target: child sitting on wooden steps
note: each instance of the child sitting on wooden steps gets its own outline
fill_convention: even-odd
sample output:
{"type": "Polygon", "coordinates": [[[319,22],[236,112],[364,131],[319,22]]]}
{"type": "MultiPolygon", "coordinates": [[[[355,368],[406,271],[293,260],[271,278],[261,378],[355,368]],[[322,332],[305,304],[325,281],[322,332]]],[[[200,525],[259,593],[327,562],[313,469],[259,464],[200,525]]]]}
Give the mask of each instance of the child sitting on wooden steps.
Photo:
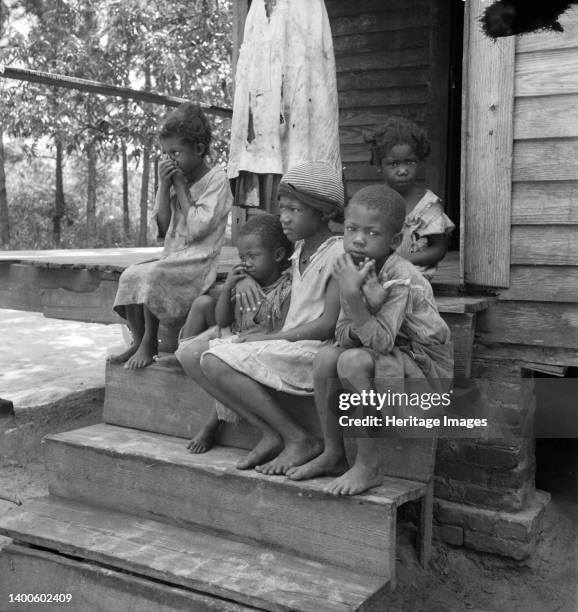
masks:
{"type": "Polygon", "coordinates": [[[431,151],[431,144],[425,132],[414,122],[406,118],[392,116],[388,118],[384,124],[374,132],[370,139],[372,155],[372,163],[378,166],[383,175],[385,184],[399,193],[405,200],[405,219],[402,231],[402,238],[397,253],[414,264],[428,280],[432,278],[438,264],[447,252],[448,235],[452,232],[456,225],[445,215],[441,199],[431,191],[423,187],[418,181],[420,167],[431,151]]]}
{"type": "MultiPolygon", "coordinates": [[[[217,301],[209,295],[202,295],[194,301],[181,334],[181,339],[175,356],[187,374],[199,380],[202,376],[199,363],[203,352],[219,343],[236,342],[247,335],[260,332],[268,334],[281,330],[289,307],[291,288],[291,277],[288,259],[294,248],[284,234],[278,217],[264,212],[252,218],[240,230],[237,243],[241,264],[234,266],[228,275],[217,301]],[[247,275],[255,279],[260,286],[262,300],[256,311],[243,310],[235,300],[235,285],[247,275]]],[[[220,424],[224,421],[236,422],[237,416],[216,401],[216,408],[200,431],[187,446],[192,453],[204,453],[212,447],[220,424]]]]}
{"type": "Polygon", "coordinates": [[[332,264],[343,252],[342,238],[333,235],[328,225],[330,220],[342,220],[344,194],[341,176],[326,162],[304,162],[293,167],[282,178],[279,189],[280,217],[284,232],[288,238],[296,243],[292,259],[292,286],[290,307],[283,328],[271,336],[255,334],[247,337],[245,343],[216,346],[202,356],[201,365],[203,377],[199,382],[217,399],[261,431],[261,439],[249,455],[237,464],[238,469],[254,468],[264,474],[283,474],[291,467],[305,463],[321,452],[321,442],[298,424],[281,408],[271,389],[299,395],[308,395],[313,393],[313,360],[320,348],[332,340],[339,311],[338,283],[330,277],[332,264]]]}
{"type": "Polygon", "coordinates": [[[334,407],[335,393],[344,387],[356,393],[373,389],[384,394],[390,386],[403,384],[403,379],[418,379],[434,392],[447,392],[453,373],[453,352],[449,329],[438,313],[430,284],[414,266],[394,252],[400,241],[405,212],[404,201],[398,193],[386,186],[365,187],[356,193],[346,209],[344,236],[345,253],[334,265],[334,275],[339,285],[342,310],[336,332],[337,346],[323,348],[315,358],[314,372],[316,404],[324,430],[325,446],[321,454],[306,464],[287,471],[288,477],[294,480],[342,474],[325,488],[326,492],[336,495],[354,495],[381,484],[383,478],[378,446],[374,437],[357,438],[357,454],[354,465],[348,470],[344,446],[343,433],[334,407]]]}

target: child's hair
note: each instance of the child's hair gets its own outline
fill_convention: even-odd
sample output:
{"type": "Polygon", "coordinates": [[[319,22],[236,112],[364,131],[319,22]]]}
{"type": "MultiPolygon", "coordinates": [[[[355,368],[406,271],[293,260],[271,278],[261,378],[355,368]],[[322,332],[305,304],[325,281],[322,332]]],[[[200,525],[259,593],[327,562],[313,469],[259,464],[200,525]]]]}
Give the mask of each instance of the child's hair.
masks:
{"type": "Polygon", "coordinates": [[[405,208],[405,202],[401,195],[396,191],[385,185],[372,185],[361,189],[355,193],[348,205],[348,209],[351,205],[356,204],[380,211],[384,216],[387,227],[395,234],[399,233],[402,229],[406,215],[405,208]]]}
{"type": "Polygon", "coordinates": [[[199,143],[204,145],[205,149],[205,155],[209,154],[209,147],[211,140],[211,127],[209,122],[199,105],[189,102],[185,102],[167,115],[163,122],[158,135],[159,139],[177,137],[183,142],[193,146],[199,143]]]}
{"type": "Polygon", "coordinates": [[[264,247],[272,251],[280,247],[285,248],[285,255],[284,262],[288,259],[293,250],[293,246],[284,233],[282,227],[280,220],[277,216],[267,213],[260,213],[250,218],[240,229],[238,235],[239,238],[244,236],[253,235],[259,238],[264,247]]]}
{"type": "Polygon", "coordinates": [[[380,166],[382,160],[394,146],[407,144],[411,147],[417,157],[421,161],[428,157],[431,152],[431,143],[427,136],[425,131],[414,122],[406,118],[398,116],[391,116],[386,119],[385,123],[375,130],[370,136],[366,137],[366,141],[371,145],[371,151],[372,155],[371,164],[380,166]]]}

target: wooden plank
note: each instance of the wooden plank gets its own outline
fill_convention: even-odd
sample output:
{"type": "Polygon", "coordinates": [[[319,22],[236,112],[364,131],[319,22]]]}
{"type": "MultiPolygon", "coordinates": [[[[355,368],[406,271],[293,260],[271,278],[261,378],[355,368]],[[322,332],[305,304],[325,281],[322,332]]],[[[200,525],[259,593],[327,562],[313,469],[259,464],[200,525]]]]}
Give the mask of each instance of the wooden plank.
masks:
{"type": "Polygon", "coordinates": [[[384,8],[382,3],[381,12],[363,13],[340,17],[334,17],[330,19],[331,30],[334,38],[349,35],[353,32],[360,33],[386,32],[411,27],[428,25],[430,8],[427,4],[421,4],[396,10],[391,10],[388,6],[384,8]]]}
{"type": "Polygon", "coordinates": [[[511,188],[511,167],[514,93],[513,89],[514,41],[507,37],[496,42],[489,40],[479,28],[478,18],[483,8],[483,0],[472,0],[466,4],[465,74],[464,78],[465,96],[462,132],[463,154],[461,200],[461,239],[463,243],[463,282],[475,285],[498,287],[508,287],[509,275],[511,188]]]}
{"type": "Polygon", "coordinates": [[[500,291],[500,300],[509,300],[555,302],[578,302],[578,266],[535,266],[513,265],[511,269],[510,289],[500,291]]]}
{"type": "Polygon", "coordinates": [[[558,226],[512,226],[511,260],[513,264],[552,265],[573,266],[578,265],[577,255],[578,251],[578,225],[562,225],[558,226]]]}
{"type": "Polygon", "coordinates": [[[256,546],[233,541],[197,530],[187,530],[85,504],[49,498],[35,500],[2,520],[2,531],[30,543],[47,548],[55,548],[61,552],[186,588],[261,609],[279,611],[314,610],[354,610],[384,583],[379,578],[361,575],[256,546]]]}
{"type": "Polygon", "coordinates": [[[574,94],[550,96],[546,99],[542,96],[522,98],[517,98],[514,110],[514,136],[516,140],[578,137],[578,123],[576,119],[578,99],[578,95],[574,94]]]}
{"type": "Polygon", "coordinates": [[[380,107],[384,105],[419,104],[427,102],[428,96],[428,88],[424,85],[410,85],[412,86],[386,88],[371,90],[338,91],[339,107],[345,109],[363,107],[371,107],[375,106],[380,107]]]}
{"type": "Polygon", "coordinates": [[[523,345],[568,348],[578,348],[578,304],[511,301],[501,301],[492,305],[489,309],[478,316],[478,327],[477,332],[481,340],[488,342],[519,344],[523,345]]]}
{"type": "Polygon", "coordinates": [[[578,47],[578,8],[572,7],[563,14],[559,20],[564,30],[562,33],[549,31],[538,32],[516,37],[516,53],[524,53],[529,52],[561,49],[578,47]]]}
{"type": "MultiPolygon", "coordinates": [[[[0,593],[70,594],[72,598],[68,604],[36,604],[35,609],[53,610],[67,608],[89,612],[100,612],[104,610],[137,610],[141,612],[186,612],[192,610],[196,612],[221,612],[225,609],[231,612],[243,612],[256,611],[256,608],[238,605],[233,602],[210,597],[181,588],[173,587],[124,572],[120,572],[91,563],[71,559],[56,553],[12,544],[3,548],[0,554],[0,593]]],[[[2,608],[7,612],[34,608],[30,605],[15,603],[2,608]]]]}
{"type": "Polygon", "coordinates": [[[333,42],[334,52],[336,59],[344,56],[348,56],[352,54],[361,54],[379,52],[397,52],[409,49],[414,49],[422,47],[428,44],[429,36],[429,32],[428,28],[422,27],[414,27],[410,28],[397,30],[385,33],[380,32],[364,34],[356,34],[334,38],[333,42]]]}
{"type": "Polygon", "coordinates": [[[389,577],[394,570],[387,562],[385,553],[396,543],[391,541],[391,522],[394,518],[396,505],[421,496],[425,485],[408,481],[396,480],[396,489],[379,487],[364,495],[337,499],[322,492],[330,478],[298,482],[273,479],[252,470],[239,472],[234,466],[247,452],[236,449],[215,446],[210,453],[199,455],[189,453],[180,439],[105,425],[101,425],[47,437],[45,441],[45,455],[48,468],[49,491],[52,495],[103,504],[123,512],[136,512],[140,515],[182,525],[196,525],[269,546],[297,552],[301,555],[358,572],[389,577]]]}
{"type": "Polygon", "coordinates": [[[526,344],[504,344],[496,342],[486,343],[479,341],[474,345],[474,357],[489,360],[506,360],[511,359],[516,361],[521,364],[530,363],[543,363],[578,367],[578,349],[572,349],[548,346],[530,346],[526,344]]]}
{"type": "Polygon", "coordinates": [[[340,73],[337,83],[339,91],[354,90],[378,89],[416,85],[428,85],[429,81],[429,68],[427,67],[417,67],[393,69],[393,68],[381,70],[371,70],[360,72],[353,71],[340,73]]]}
{"type": "Polygon", "coordinates": [[[453,314],[474,313],[486,310],[489,306],[491,300],[483,297],[455,296],[436,296],[435,300],[439,311],[442,314],[453,314]]]}
{"type": "Polygon", "coordinates": [[[513,184],[512,201],[512,224],[540,225],[571,224],[578,224],[578,180],[573,181],[549,182],[517,182],[513,184]]]}
{"type": "Polygon", "coordinates": [[[548,51],[523,54],[517,56],[514,79],[516,96],[546,96],[564,94],[578,94],[578,73],[576,66],[578,59],[578,44],[576,48],[557,51],[548,51]]]}
{"type": "Polygon", "coordinates": [[[471,374],[471,368],[473,344],[475,328],[475,314],[445,314],[443,318],[451,329],[452,342],[454,343],[454,375],[456,379],[469,379],[471,374]]]}
{"type": "Polygon", "coordinates": [[[575,181],[578,174],[578,138],[569,138],[562,140],[543,140],[517,141],[514,146],[513,159],[513,181],[575,181]]]}
{"type": "MultiPolygon", "coordinates": [[[[350,0],[327,0],[326,3],[328,13],[331,20],[337,17],[356,15],[368,13],[376,13],[384,10],[384,4],[383,0],[359,0],[353,4],[350,0]]],[[[407,0],[387,0],[387,10],[392,11],[401,10],[407,8],[407,0]]],[[[413,0],[412,4],[417,8],[423,5],[429,4],[429,0],[413,0]]]]}
{"type": "Polygon", "coordinates": [[[403,50],[393,49],[386,51],[359,54],[361,53],[343,55],[336,58],[336,67],[339,79],[339,73],[344,71],[357,70],[361,71],[368,70],[391,68],[398,68],[412,66],[422,66],[428,62],[429,56],[429,48],[425,46],[418,48],[410,48],[403,50]]]}
{"type": "Polygon", "coordinates": [[[426,116],[426,104],[407,105],[403,104],[395,104],[388,106],[372,107],[368,109],[354,109],[340,110],[340,134],[346,128],[350,126],[362,126],[374,129],[379,125],[385,122],[385,119],[391,115],[403,115],[419,123],[424,123],[426,116]]]}

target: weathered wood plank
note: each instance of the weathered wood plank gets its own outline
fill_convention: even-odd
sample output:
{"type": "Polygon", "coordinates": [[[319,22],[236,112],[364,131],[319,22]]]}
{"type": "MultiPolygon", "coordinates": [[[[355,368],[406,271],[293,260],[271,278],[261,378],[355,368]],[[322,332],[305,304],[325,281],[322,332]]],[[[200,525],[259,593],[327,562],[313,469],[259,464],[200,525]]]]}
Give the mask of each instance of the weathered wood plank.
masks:
{"type": "Polygon", "coordinates": [[[445,314],[444,319],[451,327],[452,341],[454,344],[454,358],[455,362],[454,369],[454,375],[456,379],[469,379],[471,374],[471,365],[476,316],[473,314],[445,314]]]}
{"type": "Polygon", "coordinates": [[[555,302],[578,302],[578,266],[533,266],[513,265],[511,269],[510,289],[500,291],[500,299],[509,300],[555,302]]]}
{"type": "Polygon", "coordinates": [[[353,71],[340,73],[337,83],[339,92],[351,90],[380,89],[395,87],[399,87],[421,85],[429,85],[429,67],[413,67],[409,68],[375,70],[360,72],[353,71]]]}
{"type": "Polygon", "coordinates": [[[578,180],[573,181],[549,182],[517,182],[513,184],[512,201],[512,224],[517,225],[521,224],[532,225],[578,224],[578,180]]]}
{"type": "MultiPolygon", "coordinates": [[[[348,16],[369,13],[376,13],[384,10],[384,4],[383,0],[359,0],[353,4],[350,0],[327,0],[326,4],[327,10],[331,20],[336,17],[348,16]]],[[[401,10],[407,8],[407,0],[388,0],[386,10],[391,11],[401,10]]],[[[420,6],[429,4],[429,0],[414,0],[412,3],[416,8],[420,6]]]]}
{"type": "Polygon", "coordinates": [[[387,51],[359,54],[349,54],[336,57],[336,66],[338,77],[340,72],[352,70],[369,70],[391,68],[398,68],[412,66],[422,66],[428,63],[429,59],[429,48],[425,46],[418,48],[408,48],[404,50],[400,50],[392,49],[387,51]]]}
{"type": "MultiPolygon", "coordinates": [[[[198,612],[245,612],[256,611],[256,608],[238,605],[233,602],[210,597],[181,588],[173,587],[124,572],[120,572],[91,563],[71,559],[57,553],[12,544],[3,548],[0,554],[0,593],[37,593],[52,594],[56,592],[72,595],[70,603],[36,604],[35,609],[54,610],[66,607],[84,612],[100,612],[104,610],[137,610],[141,612],[187,612],[191,610],[198,612]]],[[[33,608],[22,604],[14,603],[12,608],[8,603],[3,609],[7,612],[33,608]]]]}
{"type": "Polygon", "coordinates": [[[181,439],[102,425],[45,438],[45,448],[50,494],[102,504],[123,512],[135,512],[141,515],[181,525],[197,525],[269,546],[276,547],[354,571],[389,577],[394,570],[383,557],[395,542],[391,541],[391,519],[395,514],[394,505],[419,496],[424,485],[399,480],[395,503],[378,488],[368,494],[344,500],[329,497],[322,489],[328,478],[298,483],[266,477],[255,471],[239,471],[234,466],[247,452],[217,446],[204,455],[193,455],[187,451],[181,439]]]}
{"type": "Polygon", "coordinates": [[[477,342],[474,346],[474,357],[491,360],[498,360],[511,359],[516,360],[521,363],[540,363],[578,367],[578,349],[571,349],[548,346],[530,346],[526,344],[502,344],[497,342],[487,343],[477,342]]]}
{"type": "Polygon", "coordinates": [[[508,343],[524,345],[567,348],[578,348],[578,304],[560,303],[509,301],[501,301],[494,304],[486,311],[478,315],[478,323],[477,332],[481,340],[488,342],[494,342],[504,344],[508,343]]]}
{"type": "Polygon", "coordinates": [[[561,140],[545,140],[517,141],[514,146],[513,159],[513,181],[575,181],[578,174],[578,137],[561,140]]]}
{"type": "Polygon", "coordinates": [[[529,96],[544,96],[564,94],[578,94],[578,73],[576,66],[578,55],[578,48],[574,49],[565,49],[558,51],[549,51],[520,54],[516,59],[515,76],[514,74],[516,97],[529,96]]]}
{"type": "Polygon", "coordinates": [[[578,124],[576,120],[578,95],[574,94],[551,96],[546,99],[542,96],[516,99],[514,113],[514,136],[516,140],[578,137],[578,124]]]}
{"type": "Polygon", "coordinates": [[[495,287],[508,286],[509,278],[511,187],[511,168],[514,90],[513,86],[514,40],[506,38],[495,42],[488,39],[479,28],[478,18],[483,8],[482,0],[472,0],[466,4],[465,74],[464,85],[465,92],[462,140],[463,144],[461,238],[463,249],[463,281],[470,284],[495,287]]]}
{"type": "Polygon", "coordinates": [[[564,29],[563,33],[548,31],[528,34],[516,37],[516,52],[521,53],[561,49],[578,47],[578,9],[573,7],[562,15],[559,20],[564,29]]]}
{"type": "Polygon", "coordinates": [[[397,10],[390,10],[382,5],[382,12],[365,13],[339,17],[331,17],[330,22],[333,37],[346,36],[354,32],[363,34],[377,32],[385,32],[407,28],[428,25],[430,9],[429,4],[421,4],[397,10]]]}
{"type": "Polygon", "coordinates": [[[384,122],[387,117],[391,115],[403,115],[419,123],[423,123],[426,118],[427,109],[425,104],[408,105],[402,104],[396,104],[388,106],[374,107],[367,109],[354,109],[340,110],[340,132],[349,127],[363,126],[374,129],[384,122]]]}
{"type": "Polygon", "coordinates": [[[364,90],[342,91],[338,92],[339,106],[344,109],[364,107],[364,108],[376,106],[380,107],[384,105],[419,104],[427,102],[428,96],[428,89],[426,85],[412,85],[403,87],[395,87],[371,90],[364,90]]]}
{"type": "Polygon", "coordinates": [[[49,498],[37,499],[2,521],[2,530],[31,543],[45,547],[55,547],[62,552],[180,586],[242,604],[275,611],[306,610],[354,610],[383,584],[383,580],[370,576],[365,577],[282,553],[230,540],[197,530],[191,531],[81,503],[49,498]]]}
{"type": "Polygon", "coordinates": [[[420,27],[415,28],[411,28],[396,30],[385,33],[380,33],[356,34],[334,38],[333,43],[335,55],[336,59],[344,56],[348,56],[352,54],[361,54],[377,52],[399,52],[408,49],[414,49],[427,46],[429,37],[429,32],[428,28],[420,27]]]}
{"type": "Polygon", "coordinates": [[[521,264],[574,266],[578,265],[578,225],[562,225],[558,226],[512,226],[511,264],[521,264]]]}
{"type": "Polygon", "coordinates": [[[481,297],[455,296],[436,296],[435,300],[439,311],[442,315],[449,314],[453,314],[476,313],[487,309],[491,300],[481,297]]]}

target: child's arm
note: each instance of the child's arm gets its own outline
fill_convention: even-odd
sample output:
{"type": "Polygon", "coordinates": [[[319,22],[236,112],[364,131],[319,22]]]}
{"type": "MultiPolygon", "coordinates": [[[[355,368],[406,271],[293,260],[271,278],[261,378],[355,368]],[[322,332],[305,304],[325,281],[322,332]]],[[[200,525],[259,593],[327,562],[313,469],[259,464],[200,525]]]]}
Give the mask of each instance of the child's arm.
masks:
{"type": "Polygon", "coordinates": [[[341,329],[342,345],[346,347],[357,341],[353,346],[361,344],[382,354],[386,354],[392,351],[398,332],[404,319],[409,295],[409,286],[402,281],[389,287],[385,301],[381,308],[374,315],[369,311],[362,294],[361,289],[366,274],[369,269],[368,263],[359,271],[349,256],[345,255],[335,263],[334,274],[339,283],[344,310],[350,321],[348,326],[346,321],[341,329]]]}
{"type": "Polygon", "coordinates": [[[285,331],[271,334],[254,334],[246,338],[247,342],[266,340],[283,339],[290,341],[311,340],[325,340],[333,338],[336,324],[340,309],[338,285],[334,279],[330,279],[328,283],[325,295],[324,308],[324,312],[319,318],[315,320],[285,331]]]}
{"type": "Polygon", "coordinates": [[[227,276],[221,292],[217,301],[215,308],[215,318],[216,324],[220,327],[226,327],[232,325],[234,318],[234,305],[231,299],[231,293],[233,288],[240,280],[246,276],[245,270],[242,264],[235,265],[227,276]]]}
{"type": "Polygon", "coordinates": [[[428,241],[428,246],[417,252],[409,255],[405,258],[415,265],[428,267],[433,266],[439,262],[445,255],[447,251],[447,244],[448,240],[446,234],[433,234],[425,236],[428,241]]]}
{"type": "Polygon", "coordinates": [[[159,162],[158,169],[159,183],[155,199],[155,208],[158,231],[159,238],[164,238],[169,226],[172,214],[170,206],[170,189],[172,182],[172,177],[177,170],[174,162],[167,158],[162,158],[159,162]]]}

